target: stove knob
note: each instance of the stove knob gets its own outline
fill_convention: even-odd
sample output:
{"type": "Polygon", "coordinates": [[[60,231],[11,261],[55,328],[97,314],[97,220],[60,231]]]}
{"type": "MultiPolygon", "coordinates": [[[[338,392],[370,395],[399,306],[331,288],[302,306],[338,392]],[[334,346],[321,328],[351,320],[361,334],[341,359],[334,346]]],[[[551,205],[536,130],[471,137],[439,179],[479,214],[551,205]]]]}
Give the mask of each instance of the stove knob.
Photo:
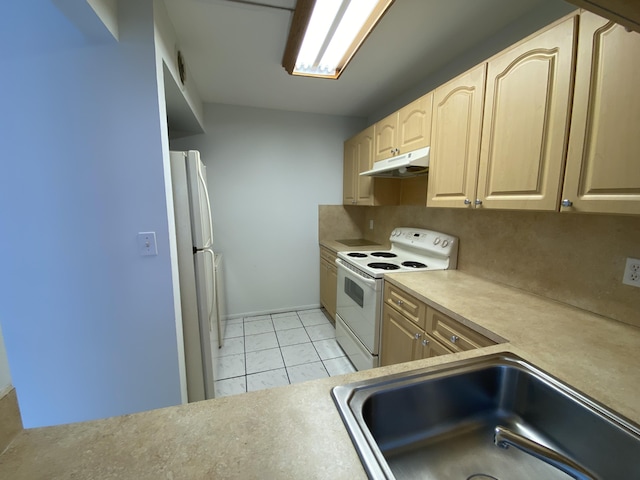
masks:
{"type": "Polygon", "coordinates": [[[449,242],[449,241],[445,239],[445,240],[442,241],[441,247],[444,248],[448,246],[449,242]]]}
{"type": "Polygon", "coordinates": [[[434,245],[438,245],[441,241],[440,237],[436,237],[433,242],[434,245]]]}

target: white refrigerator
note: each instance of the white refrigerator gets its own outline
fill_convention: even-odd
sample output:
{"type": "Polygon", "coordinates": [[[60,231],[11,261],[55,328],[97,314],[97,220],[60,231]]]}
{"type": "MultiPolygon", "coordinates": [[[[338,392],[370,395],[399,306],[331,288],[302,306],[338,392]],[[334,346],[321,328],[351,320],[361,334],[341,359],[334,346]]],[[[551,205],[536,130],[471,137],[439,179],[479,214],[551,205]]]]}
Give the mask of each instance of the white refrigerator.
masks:
{"type": "Polygon", "coordinates": [[[217,375],[217,358],[216,351],[221,347],[224,336],[224,292],[222,282],[222,255],[213,251],[213,230],[210,204],[206,179],[206,168],[200,159],[200,152],[191,150],[186,152],[171,152],[171,170],[177,244],[180,291],[188,398],[189,402],[214,398],[214,382],[217,375]]]}

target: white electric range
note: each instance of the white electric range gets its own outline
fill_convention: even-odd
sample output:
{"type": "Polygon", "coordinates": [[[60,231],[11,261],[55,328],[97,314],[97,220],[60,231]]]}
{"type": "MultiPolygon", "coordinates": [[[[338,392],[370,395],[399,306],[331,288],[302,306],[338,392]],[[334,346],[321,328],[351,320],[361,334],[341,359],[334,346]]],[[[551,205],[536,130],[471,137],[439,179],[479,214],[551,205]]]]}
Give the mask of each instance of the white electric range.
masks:
{"type": "Polygon", "coordinates": [[[401,227],[393,230],[390,237],[391,246],[390,250],[339,252],[337,261],[338,269],[336,336],[338,342],[358,370],[372,368],[379,365],[379,356],[382,316],[383,290],[383,274],[388,273],[397,273],[436,270],[455,269],[457,264],[458,241],[457,237],[442,233],[423,229],[401,227]]]}

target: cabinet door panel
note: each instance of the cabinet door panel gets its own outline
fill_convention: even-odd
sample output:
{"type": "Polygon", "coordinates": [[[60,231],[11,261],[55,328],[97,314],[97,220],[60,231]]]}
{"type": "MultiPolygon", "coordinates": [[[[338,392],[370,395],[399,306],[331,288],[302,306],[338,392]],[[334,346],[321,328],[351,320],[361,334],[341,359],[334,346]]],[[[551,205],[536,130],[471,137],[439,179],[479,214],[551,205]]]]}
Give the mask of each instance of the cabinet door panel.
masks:
{"type": "Polygon", "coordinates": [[[434,98],[431,150],[427,202],[428,206],[456,207],[465,208],[469,206],[464,203],[465,199],[474,199],[477,179],[477,171],[479,158],[486,65],[482,64],[442,86],[435,91],[434,98]]]}
{"type": "Polygon", "coordinates": [[[375,127],[371,126],[358,135],[357,168],[355,175],[355,181],[357,185],[357,194],[356,203],[360,205],[374,205],[373,186],[373,178],[368,176],[360,176],[359,173],[369,170],[373,167],[374,128],[375,127]]]}
{"type": "Polygon", "coordinates": [[[622,27],[590,13],[585,13],[581,16],[574,104],[563,197],[573,201],[573,206],[562,211],[577,211],[611,213],[631,213],[640,214],[640,167],[637,160],[640,149],[640,75],[640,34],[627,31],[622,27]]]}
{"type": "Polygon", "coordinates": [[[416,333],[423,334],[423,331],[419,329],[406,319],[398,312],[386,304],[383,309],[383,327],[380,358],[380,362],[381,366],[389,365],[411,361],[417,358],[417,347],[418,343],[415,337],[416,333]]]}
{"type": "Polygon", "coordinates": [[[398,116],[398,112],[396,112],[381,120],[375,124],[374,161],[384,160],[393,156],[392,150],[396,147],[398,116]]]}
{"type": "Polygon", "coordinates": [[[343,179],[343,205],[353,205],[356,201],[356,189],[355,168],[358,158],[358,146],[357,139],[355,136],[354,138],[347,140],[344,145],[343,179]]]}
{"type": "Polygon", "coordinates": [[[542,33],[495,57],[488,62],[485,109],[478,181],[478,196],[486,207],[543,210],[557,210],[566,149],[574,51],[574,36],[577,24],[576,17],[572,17],[542,33]]]}
{"type": "Polygon", "coordinates": [[[326,296],[327,304],[325,307],[331,317],[335,323],[337,300],[337,268],[334,262],[333,264],[328,265],[327,282],[327,287],[326,296]]]}
{"type": "Polygon", "coordinates": [[[433,94],[429,93],[404,107],[398,113],[398,133],[397,146],[400,154],[405,153],[428,146],[430,142],[433,94]]]}

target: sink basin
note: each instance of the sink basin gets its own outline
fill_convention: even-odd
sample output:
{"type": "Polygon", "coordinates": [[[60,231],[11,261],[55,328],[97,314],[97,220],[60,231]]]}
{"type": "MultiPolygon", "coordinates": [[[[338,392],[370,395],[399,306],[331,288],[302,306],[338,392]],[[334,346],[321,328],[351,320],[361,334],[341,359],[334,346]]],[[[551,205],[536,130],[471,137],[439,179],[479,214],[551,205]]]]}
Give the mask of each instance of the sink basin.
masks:
{"type": "Polygon", "coordinates": [[[379,245],[378,243],[374,242],[364,239],[344,239],[340,240],[336,240],[337,242],[351,247],[366,246],[374,246],[379,245]]]}
{"type": "Polygon", "coordinates": [[[494,443],[495,428],[500,426],[583,467],[599,480],[640,478],[640,428],[519,357],[509,354],[496,354],[335,387],[332,395],[362,462],[370,478],[401,478],[480,480],[556,479],[587,478],[568,474],[527,452],[517,448],[498,448],[494,443]]]}

